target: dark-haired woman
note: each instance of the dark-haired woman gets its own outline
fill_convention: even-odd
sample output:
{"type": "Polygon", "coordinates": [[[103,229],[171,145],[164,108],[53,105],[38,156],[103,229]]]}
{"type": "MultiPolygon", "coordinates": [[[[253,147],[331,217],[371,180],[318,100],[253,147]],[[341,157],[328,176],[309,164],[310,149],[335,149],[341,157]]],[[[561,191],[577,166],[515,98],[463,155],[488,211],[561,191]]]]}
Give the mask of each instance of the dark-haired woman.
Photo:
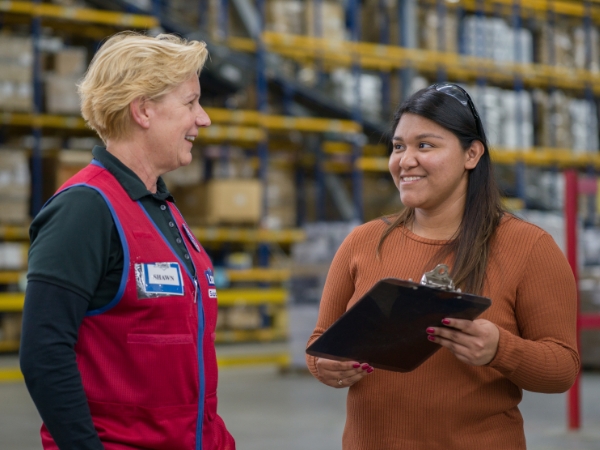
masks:
{"type": "Polygon", "coordinates": [[[343,450],[474,449],[498,450],[526,448],[522,417],[518,408],[523,389],[548,393],[565,392],[573,383],[580,367],[576,346],[576,285],[567,261],[548,233],[503,211],[494,178],[485,133],[475,107],[466,91],[454,84],[440,84],[419,91],[401,105],[395,116],[389,169],[406,209],[397,215],[369,222],[355,229],[339,248],[326,280],[317,324],[309,345],[381,278],[417,279],[440,263],[449,265],[454,283],[464,291],[491,297],[492,305],[479,319],[472,321],[447,318],[441,322],[449,327],[431,327],[426,330],[427,339],[444,347],[410,374],[376,370],[360,361],[342,362],[307,356],[308,369],[325,385],[348,388],[347,417],[343,438],[343,450]]]}

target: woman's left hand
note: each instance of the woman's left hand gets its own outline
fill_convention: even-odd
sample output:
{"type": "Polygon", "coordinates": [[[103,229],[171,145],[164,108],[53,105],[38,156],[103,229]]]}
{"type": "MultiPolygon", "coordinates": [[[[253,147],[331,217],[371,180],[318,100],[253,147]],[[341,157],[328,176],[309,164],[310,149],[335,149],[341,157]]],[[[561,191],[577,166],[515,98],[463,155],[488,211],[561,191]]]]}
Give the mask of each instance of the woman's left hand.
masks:
{"type": "Polygon", "coordinates": [[[447,327],[431,327],[426,330],[429,340],[449,349],[459,360],[467,364],[475,366],[479,366],[487,364],[493,359],[497,352],[499,339],[499,329],[491,322],[484,319],[477,319],[473,321],[460,319],[445,318],[441,322],[447,327]]]}

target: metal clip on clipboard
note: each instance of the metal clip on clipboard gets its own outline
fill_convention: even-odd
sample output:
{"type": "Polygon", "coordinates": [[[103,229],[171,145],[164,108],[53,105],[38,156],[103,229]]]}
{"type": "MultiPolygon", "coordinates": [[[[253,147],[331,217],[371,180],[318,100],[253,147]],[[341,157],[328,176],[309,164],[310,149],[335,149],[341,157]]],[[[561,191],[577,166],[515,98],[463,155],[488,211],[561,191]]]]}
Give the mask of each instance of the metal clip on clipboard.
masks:
{"type": "Polygon", "coordinates": [[[444,317],[452,317],[473,320],[491,306],[491,299],[462,292],[455,287],[447,266],[440,264],[431,271],[424,274],[420,283],[394,278],[387,278],[380,280],[305,350],[310,355],[344,361],[356,361],[365,362],[376,368],[400,372],[413,371],[442,347],[427,340],[426,328],[430,326],[438,326],[444,317]]]}
{"type": "MultiPolygon", "coordinates": [[[[453,281],[449,274],[449,269],[447,265],[443,264],[438,264],[432,271],[424,273],[421,279],[420,284],[432,287],[451,291],[455,291],[455,286],[453,281]]],[[[457,292],[461,292],[458,288],[457,292]]]]}

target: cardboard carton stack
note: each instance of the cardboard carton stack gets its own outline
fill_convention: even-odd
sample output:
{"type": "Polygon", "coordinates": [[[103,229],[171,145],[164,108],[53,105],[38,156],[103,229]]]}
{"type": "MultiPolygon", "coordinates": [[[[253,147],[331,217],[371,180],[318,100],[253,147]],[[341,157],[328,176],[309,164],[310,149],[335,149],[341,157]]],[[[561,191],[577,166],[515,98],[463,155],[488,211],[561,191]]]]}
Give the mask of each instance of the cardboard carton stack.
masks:
{"type": "MultiPolygon", "coordinates": [[[[383,99],[382,98],[382,81],[380,76],[375,73],[367,73],[363,72],[359,74],[358,89],[358,100],[362,114],[367,118],[376,121],[381,120],[383,99]]],[[[335,97],[346,107],[350,109],[353,108],[357,100],[357,83],[354,75],[351,70],[344,68],[337,68],[331,72],[332,89],[335,97]]]]}
{"type": "Polygon", "coordinates": [[[0,152],[0,224],[23,225],[29,220],[30,176],[27,151],[20,149],[2,149],[0,152]]]}
{"type": "Polygon", "coordinates": [[[53,55],[53,70],[45,75],[46,84],[45,89],[46,111],[51,114],[80,114],[80,101],[77,92],[77,83],[82,77],[86,69],[87,61],[87,50],[82,47],[66,47],[59,51],[53,55]]]}
{"type": "Polygon", "coordinates": [[[341,41],[346,38],[344,4],[339,0],[324,0],[318,3],[312,0],[268,0],[266,10],[266,30],[278,33],[315,36],[324,38],[331,42],[341,41]],[[320,5],[320,9],[316,9],[316,5],[320,5]]]}
{"type": "Polygon", "coordinates": [[[575,67],[582,69],[586,69],[595,72],[600,71],[600,60],[599,45],[600,35],[596,26],[591,26],[587,27],[576,27],[573,32],[574,38],[574,59],[575,67]]]}
{"type": "Polygon", "coordinates": [[[320,3],[321,12],[320,13],[320,19],[315,19],[319,12],[316,6],[318,3],[313,0],[309,0],[305,2],[305,12],[304,16],[305,24],[305,33],[310,36],[317,36],[317,20],[320,20],[321,26],[321,37],[326,39],[331,43],[342,41],[346,39],[345,15],[343,2],[339,0],[322,0],[320,3]]]}
{"type": "Polygon", "coordinates": [[[27,263],[27,258],[29,246],[28,244],[20,242],[0,242],[0,270],[6,270],[17,271],[26,269],[27,263]]]}
{"type": "Polygon", "coordinates": [[[533,107],[531,95],[527,90],[519,92],[486,86],[472,86],[466,88],[470,94],[476,106],[483,124],[490,145],[495,148],[526,149],[534,146],[533,107]]]}
{"type": "Polygon", "coordinates": [[[539,63],[547,65],[553,65],[565,67],[574,67],[574,49],[573,34],[567,24],[557,23],[553,26],[547,23],[543,23],[540,30],[538,42],[539,63]]]}
{"type": "Polygon", "coordinates": [[[421,38],[420,47],[429,50],[444,52],[452,52],[456,53],[458,50],[458,29],[456,13],[448,11],[441,18],[436,9],[429,8],[421,12],[421,21],[424,25],[421,30],[420,37],[421,38]]]}
{"type": "Polygon", "coordinates": [[[22,315],[19,311],[15,313],[2,313],[0,316],[0,348],[2,348],[4,343],[8,348],[16,348],[20,339],[22,323],[22,315]]]}
{"type": "Polygon", "coordinates": [[[5,35],[0,35],[0,103],[2,110],[20,112],[30,112],[33,108],[33,102],[32,79],[33,50],[31,38],[27,38],[5,35]]]}
{"type": "Polygon", "coordinates": [[[523,28],[515,29],[509,26],[504,19],[473,16],[469,16],[464,19],[463,26],[463,34],[464,52],[469,55],[504,62],[512,62],[529,63],[533,62],[533,36],[530,30],[523,28]]]}
{"type": "Polygon", "coordinates": [[[266,196],[267,198],[267,207],[266,216],[261,223],[265,228],[274,229],[290,228],[296,226],[296,190],[294,172],[288,169],[271,166],[267,172],[266,196]]]}
{"type": "Polygon", "coordinates": [[[48,149],[43,153],[42,162],[42,190],[43,202],[48,199],[70,178],[90,163],[93,157],[90,150],[62,150],[48,149]]]}
{"type": "Polygon", "coordinates": [[[190,225],[205,225],[209,226],[224,225],[257,225],[261,219],[263,190],[261,182],[256,179],[213,179],[204,183],[195,185],[179,187],[174,190],[173,194],[179,209],[190,225]]]}

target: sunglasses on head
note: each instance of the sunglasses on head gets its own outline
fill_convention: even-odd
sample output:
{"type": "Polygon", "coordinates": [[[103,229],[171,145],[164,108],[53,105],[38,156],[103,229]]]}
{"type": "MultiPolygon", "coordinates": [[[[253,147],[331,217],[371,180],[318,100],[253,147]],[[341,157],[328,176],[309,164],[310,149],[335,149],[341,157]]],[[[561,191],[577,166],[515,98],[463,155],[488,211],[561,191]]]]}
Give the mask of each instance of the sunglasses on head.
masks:
{"type": "Polygon", "coordinates": [[[464,106],[469,107],[475,119],[477,131],[479,135],[483,140],[484,137],[483,128],[480,117],[477,112],[474,104],[470,96],[464,89],[457,85],[450,83],[439,83],[432,86],[435,90],[441,92],[454,98],[460,102],[464,106]]]}

